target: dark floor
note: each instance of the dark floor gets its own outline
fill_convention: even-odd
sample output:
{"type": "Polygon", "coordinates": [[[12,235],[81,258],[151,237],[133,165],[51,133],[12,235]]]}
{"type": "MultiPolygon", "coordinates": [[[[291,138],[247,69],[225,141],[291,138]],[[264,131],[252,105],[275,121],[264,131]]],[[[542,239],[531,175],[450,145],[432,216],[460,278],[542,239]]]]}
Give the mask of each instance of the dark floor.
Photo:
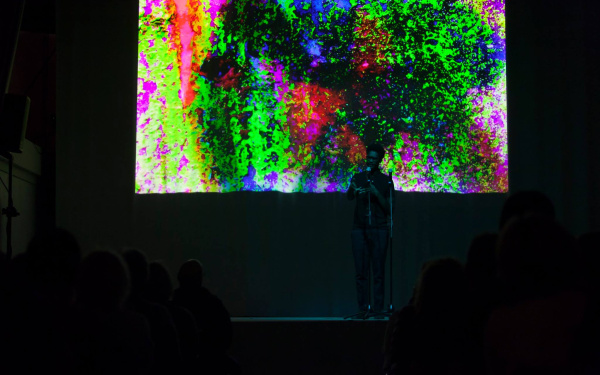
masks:
{"type": "Polygon", "coordinates": [[[354,320],[339,318],[258,318],[232,318],[234,335],[231,355],[239,361],[244,375],[297,374],[359,375],[382,374],[382,346],[387,320],[383,319],[354,320]]]}

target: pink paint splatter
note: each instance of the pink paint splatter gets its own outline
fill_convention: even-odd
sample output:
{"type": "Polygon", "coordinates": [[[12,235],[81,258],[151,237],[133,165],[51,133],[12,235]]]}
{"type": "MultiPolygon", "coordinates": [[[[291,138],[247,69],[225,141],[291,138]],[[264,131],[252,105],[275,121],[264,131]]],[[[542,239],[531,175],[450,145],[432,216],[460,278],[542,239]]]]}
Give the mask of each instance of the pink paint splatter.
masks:
{"type": "Polygon", "coordinates": [[[190,19],[187,6],[187,0],[175,0],[177,12],[177,23],[179,26],[179,33],[181,48],[181,64],[180,77],[182,90],[180,92],[182,102],[184,106],[189,106],[193,101],[195,95],[190,81],[192,69],[192,57],[193,51],[191,43],[194,33],[190,24],[190,19]]]}
{"type": "Polygon", "coordinates": [[[179,164],[178,171],[179,172],[189,164],[189,160],[187,159],[185,155],[183,155],[180,160],[179,164]]]}
{"type": "Polygon", "coordinates": [[[145,55],[142,51],[140,54],[140,59],[139,61],[144,67],[149,68],[149,65],[147,61],[146,54],[145,55]]]}

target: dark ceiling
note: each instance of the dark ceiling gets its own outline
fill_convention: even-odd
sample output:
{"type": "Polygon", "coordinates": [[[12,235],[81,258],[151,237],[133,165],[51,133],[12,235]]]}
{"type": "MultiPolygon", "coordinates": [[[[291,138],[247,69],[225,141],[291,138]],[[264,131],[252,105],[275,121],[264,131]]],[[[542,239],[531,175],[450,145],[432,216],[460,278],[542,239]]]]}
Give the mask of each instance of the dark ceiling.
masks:
{"type": "Polygon", "coordinates": [[[22,18],[21,31],[34,32],[32,33],[56,34],[56,4],[57,0],[26,0],[25,3],[24,13],[22,18]]]}

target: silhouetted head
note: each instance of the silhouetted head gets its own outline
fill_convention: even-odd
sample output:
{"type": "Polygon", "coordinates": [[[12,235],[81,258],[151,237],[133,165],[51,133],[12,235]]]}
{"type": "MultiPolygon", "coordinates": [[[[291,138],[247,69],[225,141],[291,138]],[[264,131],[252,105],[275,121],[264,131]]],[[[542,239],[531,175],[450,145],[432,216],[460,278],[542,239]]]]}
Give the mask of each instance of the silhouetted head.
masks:
{"type": "Polygon", "coordinates": [[[148,299],[157,302],[163,303],[168,301],[171,297],[173,286],[168,270],[161,262],[151,262],[149,265],[149,277],[146,291],[148,299]]]}
{"type": "Polygon", "coordinates": [[[140,250],[133,248],[128,248],[123,251],[123,256],[128,268],[131,280],[132,293],[140,293],[145,287],[148,280],[148,261],[146,255],[140,250]]]}
{"type": "Polygon", "coordinates": [[[203,266],[198,260],[194,259],[190,259],[182,264],[180,268],[177,276],[180,286],[202,286],[203,280],[204,275],[203,266]]]}
{"type": "Polygon", "coordinates": [[[542,216],[552,219],[555,219],[555,211],[552,201],[545,195],[538,191],[520,191],[522,192],[517,192],[508,197],[503,206],[499,224],[500,231],[513,217],[521,218],[532,214],[536,214],[542,216]]]}
{"type": "Polygon", "coordinates": [[[425,315],[446,316],[452,315],[453,312],[462,311],[466,300],[466,287],[464,269],[461,263],[455,259],[451,258],[444,258],[426,262],[422,269],[416,290],[415,303],[417,314],[425,315]]]}
{"type": "Polygon", "coordinates": [[[113,311],[121,308],[127,298],[129,291],[129,277],[126,265],[121,257],[117,254],[107,251],[98,251],[90,254],[82,262],[76,285],[76,304],[79,306],[100,311],[113,311]]]}
{"type": "Polygon", "coordinates": [[[547,296],[560,290],[574,286],[577,267],[577,256],[574,237],[553,219],[543,216],[531,215],[523,218],[514,218],[507,223],[498,240],[497,255],[498,275],[501,283],[505,286],[509,297],[518,300],[547,296]]]}
{"type": "Polygon", "coordinates": [[[36,280],[45,283],[72,285],[72,284],[77,273],[77,269],[81,261],[81,250],[77,241],[71,233],[61,228],[57,228],[36,234],[27,246],[26,257],[31,276],[36,280]]]}
{"type": "Polygon", "coordinates": [[[382,145],[377,143],[371,143],[367,148],[367,153],[373,151],[377,153],[380,160],[384,158],[385,154],[385,151],[382,145]]]}
{"type": "Polygon", "coordinates": [[[385,154],[384,148],[379,144],[375,143],[367,146],[367,166],[371,168],[373,171],[379,168],[379,164],[380,164],[385,154]]]}

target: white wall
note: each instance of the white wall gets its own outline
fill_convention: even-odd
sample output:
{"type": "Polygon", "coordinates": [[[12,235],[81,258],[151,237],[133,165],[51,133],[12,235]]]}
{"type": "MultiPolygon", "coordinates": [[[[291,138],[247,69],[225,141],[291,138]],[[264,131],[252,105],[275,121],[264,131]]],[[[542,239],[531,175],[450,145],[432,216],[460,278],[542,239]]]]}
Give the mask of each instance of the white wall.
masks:
{"type": "MultiPolygon", "coordinates": [[[[12,219],[12,241],[13,257],[18,254],[24,252],[29,241],[35,232],[36,218],[36,206],[37,186],[41,173],[41,150],[26,139],[23,145],[23,153],[17,153],[13,154],[14,158],[13,169],[13,203],[20,215],[12,219]]],[[[0,177],[6,186],[0,186],[0,205],[4,211],[8,206],[8,203],[9,167],[7,159],[0,156],[0,177]]],[[[2,252],[6,254],[7,250],[7,234],[6,224],[8,219],[6,215],[0,216],[0,239],[2,252]]]]}

